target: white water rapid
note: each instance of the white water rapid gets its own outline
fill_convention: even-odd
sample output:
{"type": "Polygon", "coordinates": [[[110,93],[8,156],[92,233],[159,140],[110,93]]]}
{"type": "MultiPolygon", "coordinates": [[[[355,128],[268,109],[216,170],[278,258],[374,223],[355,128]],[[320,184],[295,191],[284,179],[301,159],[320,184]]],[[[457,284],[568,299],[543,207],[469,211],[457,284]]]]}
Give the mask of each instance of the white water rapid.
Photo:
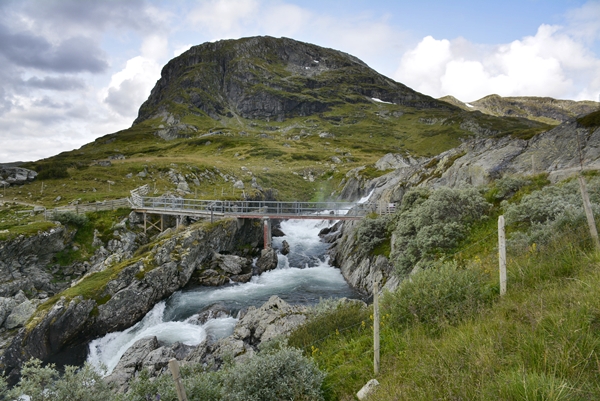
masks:
{"type": "Polygon", "coordinates": [[[122,332],[111,333],[90,343],[88,361],[99,368],[102,364],[108,368],[108,374],[112,371],[125,351],[139,339],[150,336],[156,336],[161,343],[171,344],[178,341],[188,345],[196,345],[208,337],[215,339],[225,337],[231,334],[237,321],[236,317],[239,311],[249,306],[260,306],[274,294],[292,304],[315,304],[322,298],[357,297],[356,292],[351,289],[345,281],[339,270],[330,265],[325,255],[328,244],[321,242],[318,234],[320,230],[333,222],[314,220],[290,220],[281,222],[281,228],[286,236],[273,238],[273,246],[280,249],[284,239],[290,244],[290,253],[286,256],[278,254],[279,262],[277,269],[253,277],[251,282],[231,284],[220,287],[199,287],[177,292],[168,299],[159,303],[137,324],[122,332]],[[197,314],[216,304],[221,308],[230,311],[230,317],[207,320],[206,324],[198,325],[197,314]]]}

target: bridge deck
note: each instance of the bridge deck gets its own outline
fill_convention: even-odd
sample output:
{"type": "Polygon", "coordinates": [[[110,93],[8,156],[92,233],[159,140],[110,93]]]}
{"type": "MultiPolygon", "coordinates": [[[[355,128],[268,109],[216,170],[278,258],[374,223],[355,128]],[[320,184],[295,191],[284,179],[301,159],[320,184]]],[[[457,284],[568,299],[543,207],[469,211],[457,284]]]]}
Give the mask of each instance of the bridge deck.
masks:
{"type": "Polygon", "coordinates": [[[173,198],[137,197],[131,200],[134,211],[155,214],[195,216],[202,217],[268,218],[287,219],[354,220],[361,219],[370,212],[375,211],[373,205],[367,204],[359,204],[344,202],[290,202],[268,201],[219,201],[173,198]]]}

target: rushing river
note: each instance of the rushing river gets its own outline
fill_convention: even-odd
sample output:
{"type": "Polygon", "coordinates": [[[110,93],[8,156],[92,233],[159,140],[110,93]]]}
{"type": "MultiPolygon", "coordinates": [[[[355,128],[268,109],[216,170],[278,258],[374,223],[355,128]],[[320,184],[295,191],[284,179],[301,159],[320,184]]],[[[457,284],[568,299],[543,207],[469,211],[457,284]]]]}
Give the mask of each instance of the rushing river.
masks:
{"type": "Polygon", "coordinates": [[[273,239],[273,246],[280,249],[283,239],[290,243],[290,253],[286,256],[278,254],[279,262],[276,269],[254,277],[250,282],[231,284],[219,287],[198,287],[176,292],[168,299],[159,303],[137,324],[122,332],[111,333],[90,343],[88,361],[96,366],[105,365],[110,373],[126,350],[138,340],[148,336],[156,336],[160,342],[170,344],[178,341],[188,345],[196,345],[209,336],[213,338],[221,338],[231,334],[237,321],[236,317],[239,311],[250,306],[260,306],[274,294],[292,304],[315,304],[322,298],[357,297],[357,293],[348,286],[338,269],[330,266],[325,255],[328,244],[321,243],[318,232],[332,222],[316,220],[289,220],[281,223],[281,229],[287,235],[273,239]],[[229,317],[208,320],[204,325],[197,325],[197,315],[216,303],[230,311],[229,317]]]}

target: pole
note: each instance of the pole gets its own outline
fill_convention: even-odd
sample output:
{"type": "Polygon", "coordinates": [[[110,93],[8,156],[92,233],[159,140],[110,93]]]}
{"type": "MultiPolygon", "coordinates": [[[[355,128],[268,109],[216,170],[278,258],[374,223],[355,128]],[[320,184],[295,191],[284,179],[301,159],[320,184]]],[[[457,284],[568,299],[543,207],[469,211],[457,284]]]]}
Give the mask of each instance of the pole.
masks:
{"type": "Polygon", "coordinates": [[[378,302],[379,294],[379,287],[378,282],[374,282],[373,287],[373,308],[374,312],[373,314],[374,320],[373,324],[374,342],[374,374],[378,375],[379,371],[380,359],[380,349],[379,320],[379,307],[378,302]]]}
{"type": "Polygon", "coordinates": [[[585,212],[591,236],[594,242],[596,249],[600,251],[600,243],[593,214],[589,197],[586,186],[585,178],[579,174],[578,179],[581,193],[585,212]]]}
{"type": "Polygon", "coordinates": [[[504,215],[500,215],[498,221],[498,230],[499,252],[499,265],[500,287],[500,294],[501,296],[505,295],[507,288],[506,256],[505,230],[504,215]]]}
{"type": "Polygon", "coordinates": [[[179,401],[188,401],[184,386],[181,382],[181,378],[180,374],[178,361],[173,357],[169,362],[169,368],[172,374],[176,389],[177,394],[179,401]]]}

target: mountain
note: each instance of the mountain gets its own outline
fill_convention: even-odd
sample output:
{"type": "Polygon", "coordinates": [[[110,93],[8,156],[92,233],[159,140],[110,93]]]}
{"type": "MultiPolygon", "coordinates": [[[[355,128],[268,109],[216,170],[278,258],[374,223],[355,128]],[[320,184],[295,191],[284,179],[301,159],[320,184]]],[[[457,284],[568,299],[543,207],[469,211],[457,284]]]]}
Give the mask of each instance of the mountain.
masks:
{"type": "Polygon", "coordinates": [[[278,121],[297,116],[307,116],[329,110],[334,106],[349,103],[370,103],[370,99],[374,98],[391,103],[419,108],[448,108],[446,105],[428,96],[421,94],[374,71],[357,58],[342,52],[286,38],[253,37],[237,40],[227,40],[195,46],[170,62],[163,68],[161,76],[147,101],[141,106],[136,123],[155,117],[166,111],[174,113],[188,112],[199,116],[207,115],[214,119],[236,116],[248,119],[272,119],[278,121]]]}
{"type": "Polygon", "coordinates": [[[464,103],[452,96],[446,96],[439,99],[453,105],[469,111],[479,111],[485,114],[502,117],[521,117],[549,124],[559,124],[574,118],[585,115],[600,109],[600,103],[592,101],[559,100],[548,97],[504,97],[494,94],[485,97],[473,102],[464,103]]]}
{"type": "Polygon", "coordinates": [[[166,64],[148,99],[140,108],[139,113],[131,128],[101,137],[79,149],[25,165],[39,173],[39,180],[64,180],[64,187],[33,190],[29,199],[51,205],[61,205],[76,199],[87,202],[126,196],[136,187],[150,182],[157,194],[171,191],[200,198],[229,197],[237,198],[271,190],[279,199],[320,200],[339,196],[349,170],[365,166],[360,174],[369,178],[382,174],[373,165],[386,153],[404,154],[416,157],[431,157],[455,147],[470,138],[507,136],[529,138],[549,129],[550,125],[522,118],[502,118],[466,111],[417,92],[376,72],[353,55],[286,38],[253,37],[236,40],[226,40],[195,46],[166,64]]]}

